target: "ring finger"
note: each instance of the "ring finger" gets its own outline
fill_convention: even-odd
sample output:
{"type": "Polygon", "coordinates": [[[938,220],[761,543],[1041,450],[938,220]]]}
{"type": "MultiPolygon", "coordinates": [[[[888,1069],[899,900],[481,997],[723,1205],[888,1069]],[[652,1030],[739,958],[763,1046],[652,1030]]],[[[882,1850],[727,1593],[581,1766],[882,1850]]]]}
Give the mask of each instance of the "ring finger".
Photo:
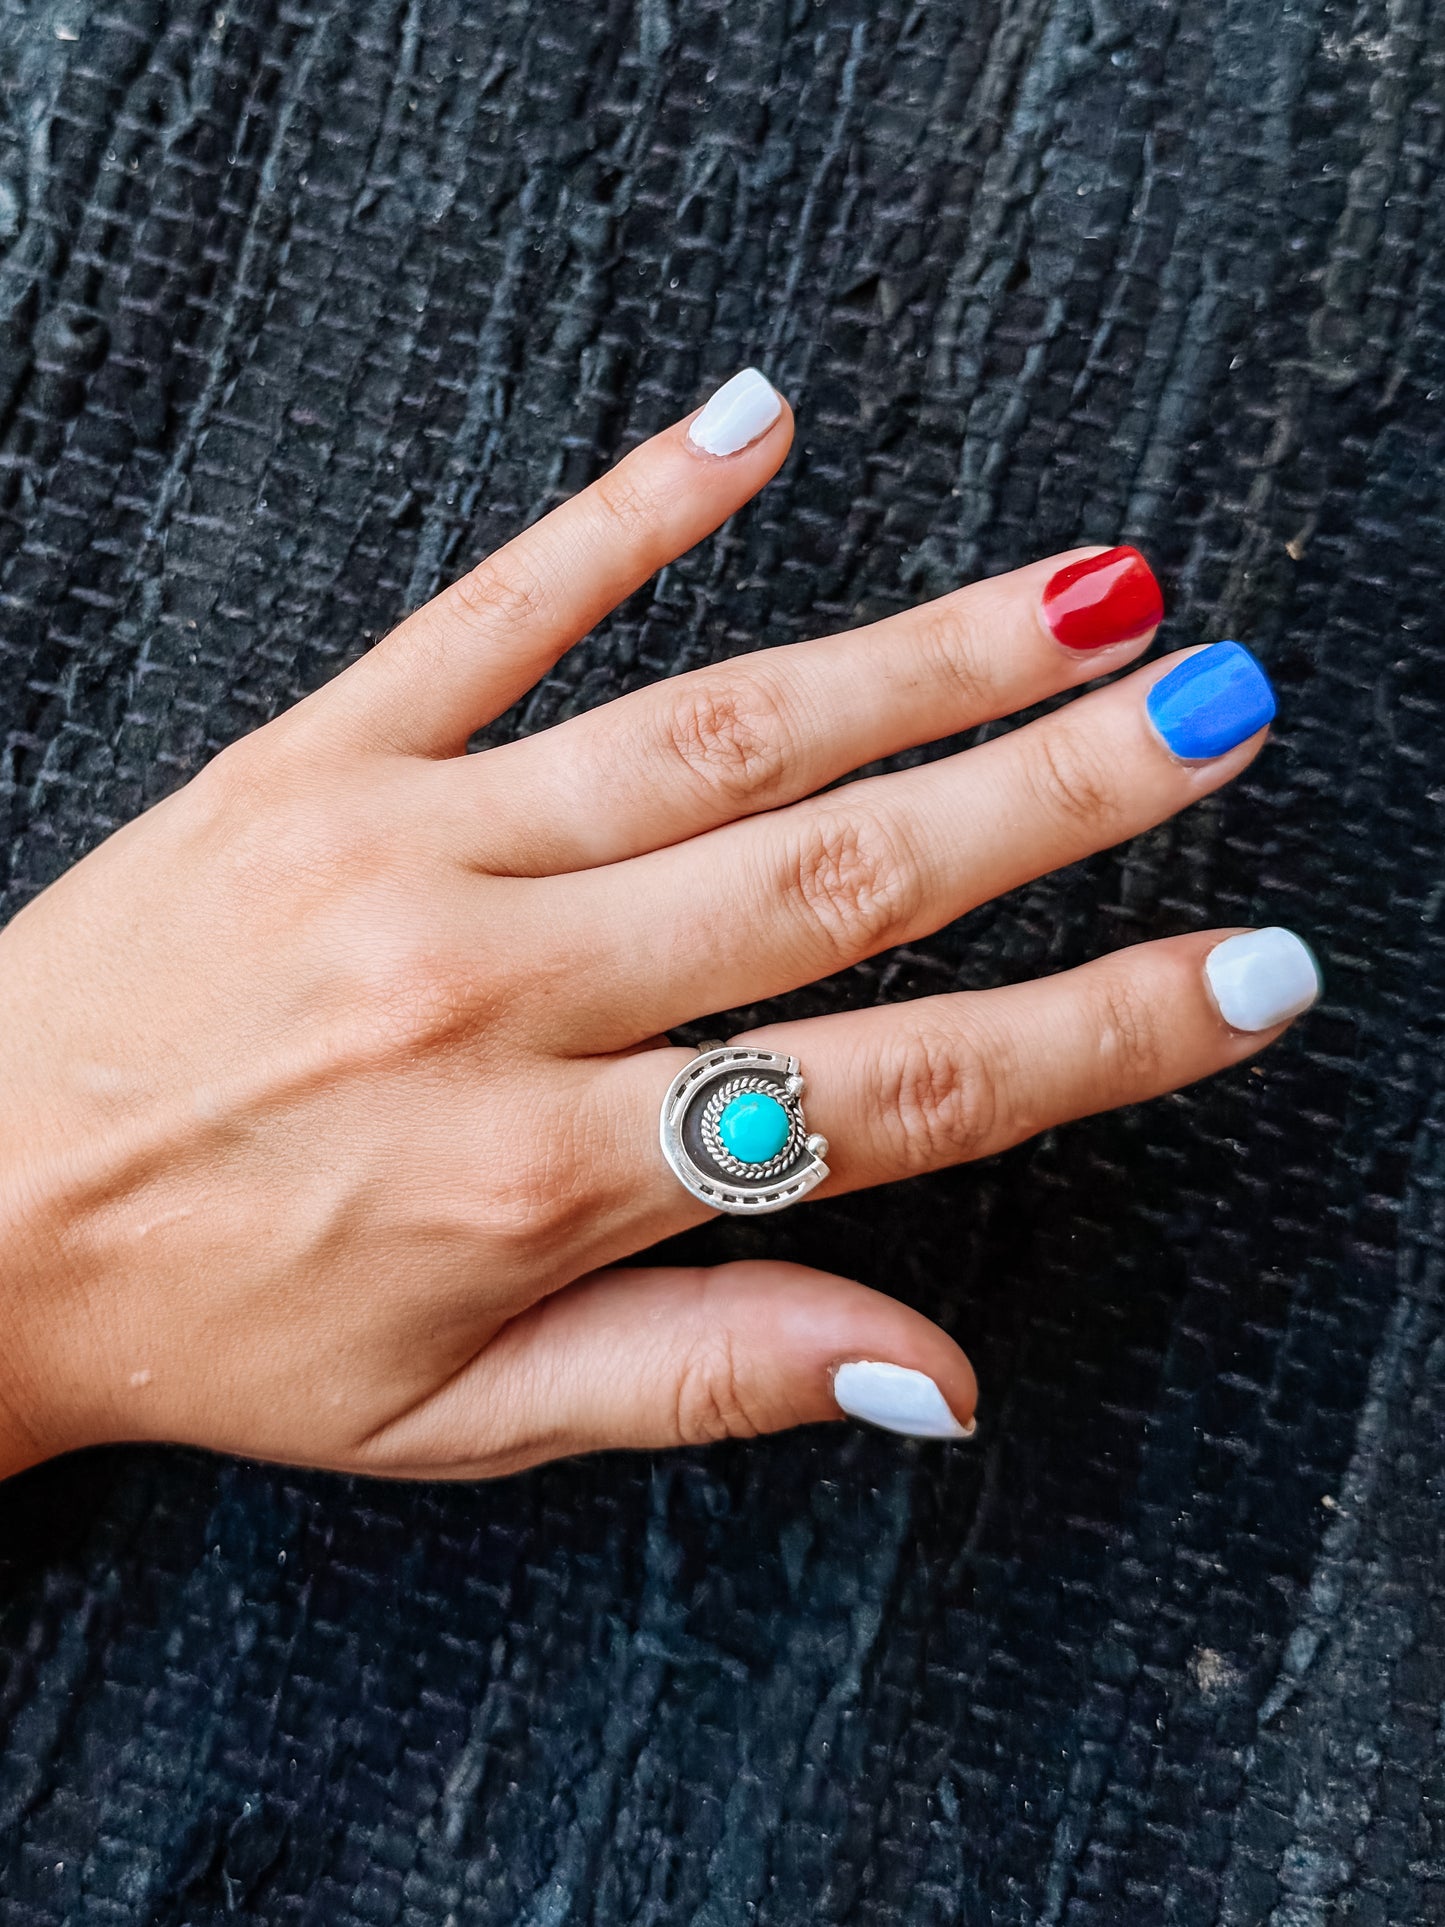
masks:
{"type": "MultiPolygon", "coordinates": [[[[1318,969],[1308,948],[1290,932],[1273,929],[1243,932],[1214,931],[1142,944],[1049,978],[987,991],[930,997],[903,1004],[773,1025],[728,1040],[794,1055],[803,1067],[808,1128],[828,1137],[830,1175],[819,1197],[890,1182],[996,1153],[1058,1123],[1158,1096],[1228,1067],[1270,1043],[1319,993],[1318,969]]],[[[656,1110],[671,1078],[690,1054],[674,1049],[615,1060],[604,1074],[613,1081],[612,1107],[636,1121],[636,1160],[658,1173],[644,1194],[660,1212],[647,1228],[659,1237],[707,1213],[671,1182],[656,1143],[656,1110]]]]}

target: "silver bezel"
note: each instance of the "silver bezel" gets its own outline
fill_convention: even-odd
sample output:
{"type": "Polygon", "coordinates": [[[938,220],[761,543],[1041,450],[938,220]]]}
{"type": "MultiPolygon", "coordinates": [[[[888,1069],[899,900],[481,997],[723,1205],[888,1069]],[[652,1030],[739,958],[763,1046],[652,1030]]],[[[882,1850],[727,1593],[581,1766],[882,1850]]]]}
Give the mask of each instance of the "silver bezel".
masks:
{"type": "Polygon", "coordinates": [[[692,1195],[717,1210],[751,1216],[781,1209],[807,1194],[830,1174],[823,1157],[827,1140],[808,1135],[800,1106],[803,1081],[797,1059],[783,1054],[738,1046],[722,1045],[706,1048],[681,1069],[668,1087],[660,1115],[660,1142],[665,1158],[677,1177],[692,1195]],[[694,1158],[685,1141],[685,1129],[694,1104],[701,1101],[704,1115],[722,1109],[719,1094],[725,1086],[730,1096],[740,1089],[758,1089],[777,1098],[788,1112],[792,1129],[785,1150],[762,1167],[747,1167],[706,1136],[702,1118],[698,1127],[708,1155],[718,1168],[709,1171],[694,1158]]]}

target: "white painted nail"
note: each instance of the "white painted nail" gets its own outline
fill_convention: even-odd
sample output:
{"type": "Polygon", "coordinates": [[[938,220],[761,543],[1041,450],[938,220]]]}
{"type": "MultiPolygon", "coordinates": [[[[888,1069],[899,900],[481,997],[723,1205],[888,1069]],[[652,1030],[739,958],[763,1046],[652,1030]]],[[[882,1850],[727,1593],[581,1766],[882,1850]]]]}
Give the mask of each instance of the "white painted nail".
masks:
{"type": "Polygon", "coordinates": [[[1210,952],[1204,964],[1207,983],[1222,1017],[1233,1028],[1246,1032],[1268,1030],[1311,1007],[1323,988],[1320,971],[1310,948],[1292,931],[1272,926],[1226,939],[1210,952]]]}
{"type": "Polygon", "coordinates": [[[833,1388],[836,1402],[847,1415],[895,1433],[921,1438],[962,1439],[973,1436],[976,1423],[961,1424],[950,1409],[934,1380],[921,1372],[889,1363],[859,1361],[842,1364],[834,1373],[833,1388]]]}
{"type": "Polygon", "coordinates": [[[713,394],[689,428],[688,439],[700,450],[713,456],[729,456],[742,450],[760,438],[778,418],[782,406],[780,397],[760,371],[749,366],[735,375],[713,394]]]}

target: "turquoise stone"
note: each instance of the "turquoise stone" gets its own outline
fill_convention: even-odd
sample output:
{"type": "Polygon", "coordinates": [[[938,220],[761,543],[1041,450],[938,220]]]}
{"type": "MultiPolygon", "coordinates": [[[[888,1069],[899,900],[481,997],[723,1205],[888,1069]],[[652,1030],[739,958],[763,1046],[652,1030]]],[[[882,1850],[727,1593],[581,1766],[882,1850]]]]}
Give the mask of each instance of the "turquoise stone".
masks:
{"type": "Polygon", "coordinates": [[[720,1140],[729,1153],[741,1162],[752,1164],[765,1163],[782,1151],[788,1140],[790,1129],[789,1117],[782,1104],[772,1097],[759,1092],[747,1092],[734,1097],[723,1109],[718,1119],[717,1129],[720,1140]]]}

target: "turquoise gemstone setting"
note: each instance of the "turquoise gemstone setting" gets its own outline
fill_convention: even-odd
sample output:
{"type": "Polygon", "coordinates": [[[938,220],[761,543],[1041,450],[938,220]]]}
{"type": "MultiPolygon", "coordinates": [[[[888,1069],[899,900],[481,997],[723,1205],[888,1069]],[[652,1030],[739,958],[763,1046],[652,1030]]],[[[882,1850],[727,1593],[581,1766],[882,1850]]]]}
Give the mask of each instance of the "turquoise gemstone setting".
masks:
{"type": "Polygon", "coordinates": [[[743,1164],[761,1165],[777,1156],[788,1143],[791,1127],[788,1113],[778,1100],[762,1092],[751,1091],[741,1093],[730,1100],[719,1114],[716,1127],[719,1139],[729,1154],[743,1164]]]}
{"type": "Polygon", "coordinates": [[[827,1137],[808,1131],[802,1104],[805,1081],[799,1062],[789,1055],[730,1044],[707,1044],[676,1073],[663,1101],[659,1127],[661,1147],[665,1160],[691,1196],[719,1211],[750,1215],[772,1212],[793,1203],[829,1177],[827,1137]]]}

